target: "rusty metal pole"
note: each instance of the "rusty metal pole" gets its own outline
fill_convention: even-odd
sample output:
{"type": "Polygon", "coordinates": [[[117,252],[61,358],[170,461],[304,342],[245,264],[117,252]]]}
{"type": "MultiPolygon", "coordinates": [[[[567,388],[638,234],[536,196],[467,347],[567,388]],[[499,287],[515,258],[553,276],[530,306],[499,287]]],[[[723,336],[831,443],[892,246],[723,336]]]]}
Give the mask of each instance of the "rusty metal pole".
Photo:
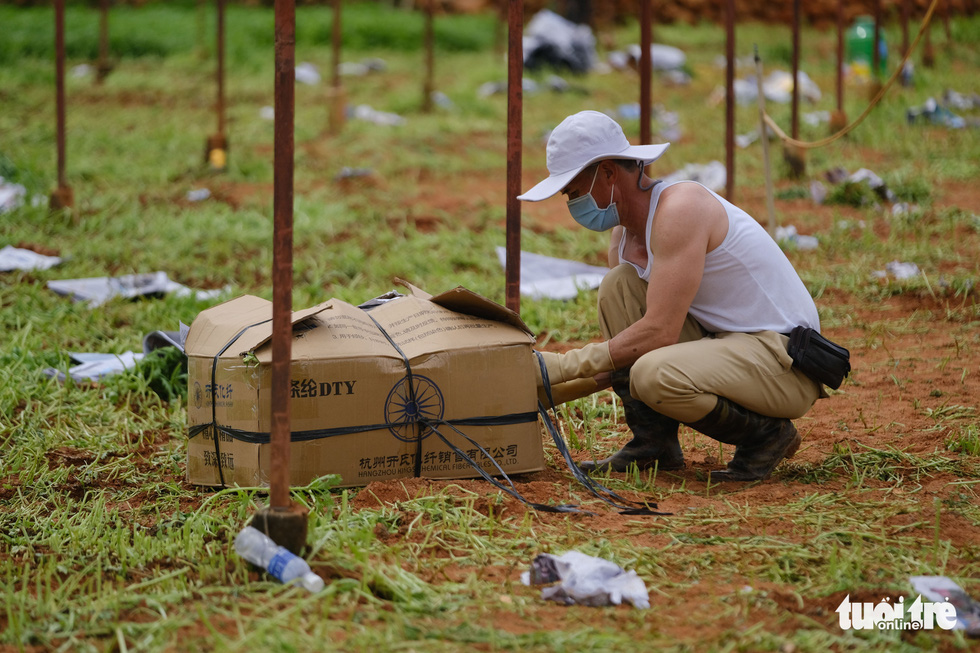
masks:
{"type": "Polygon", "coordinates": [[[197,34],[198,50],[197,54],[200,59],[204,59],[207,57],[206,30],[206,4],[207,0],[197,0],[196,24],[197,34]]]}
{"type": "Polygon", "coordinates": [[[341,84],[340,72],[342,31],[341,26],[342,0],[333,0],[333,9],[332,41],[331,45],[332,55],[332,71],[330,97],[330,105],[328,123],[330,133],[337,134],[341,131],[345,118],[345,108],[346,100],[344,90],[341,84]]]}
{"type": "MultiPolygon", "coordinates": [[[[769,138],[763,135],[760,139],[763,158],[765,180],[768,232],[775,240],[777,224],[773,198],[773,187],[769,151],[769,138]]],[[[765,97],[763,87],[763,67],[758,51],[758,45],[754,45],[754,58],[756,70],[757,90],[757,101],[761,134],[766,134],[765,109],[765,97]]]]}
{"type": "Polygon", "coordinates": [[[837,18],[836,81],[836,110],[832,113],[829,126],[831,133],[835,133],[846,127],[847,123],[846,113],[844,109],[844,55],[845,29],[844,6],[845,0],[838,0],[837,11],[837,18]]]}
{"type": "Polygon", "coordinates": [[[520,314],[521,205],[517,197],[521,193],[522,171],[522,121],[523,33],[524,11],[523,0],[509,0],[508,19],[508,99],[506,213],[506,274],[505,287],[506,307],[520,314]]]}
{"type": "Polygon", "coordinates": [[[726,76],[726,200],[733,202],[735,185],[734,152],[735,145],[734,140],[735,105],[734,88],[735,64],[735,0],[727,0],[725,16],[726,24],[726,57],[727,61],[726,76]]]}
{"type": "Polygon", "coordinates": [[[433,0],[424,0],[424,10],[425,14],[424,29],[425,71],[422,93],[423,91],[422,110],[425,114],[432,111],[432,97],[434,90],[434,33],[433,0]]]}
{"type": "Polygon", "coordinates": [[[900,16],[901,24],[902,41],[901,52],[904,57],[908,53],[909,47],[909,26],[908,26],[910,10],[909,4],[909,0],[901,0],[900,16]]]}
{"type": "Polygon", "coordinates": [[[55,14],[55,42],[56,94],[56,137],[57,159],[57,187],[49,199],[49,208],[56,209],[71,208],[74,204],[73,190],[66,183],[66,147],[65,90],[64,86],[65,68],[64,23],[64,0],[54,0],[55,14]]]}
{"type": "Polygon", "coordinates": [[[872,67],[871,78],[877,81],[879,77],[880,57],[880,43],[881,21],[881,0],[874,0],[873,5],[873,15],[874,21],[873,40],[872,67]]]}
{"type": "Polygon", "coordinates": [[[66,185],[66,150],[65,88],[64,84],[65,70],[64,23],[64,0],[56,0],[56,76],[57,146],[57,180],[59,190],[66,185]]]}
{"type": "Polygon", "coordinates": [[[640,138],[641,144],[648,144],[652,142],[651,129],[651,113],[652,57],[651,53],[652,39],[651,31],[652,15],[652,0],[640,0],[641,7],[640,44],[641,51],[639,64],[640,86],[640,138]]]}
{"type": "Polygon", "coordinates": [[[799,140],[799,60],[800,38],[800,0],[793,0],[792,29],[792,46],[791,59],[792,77],[793,81],[791,99],[791,135],[793,139],[799,140]]]}
{"type": "Polygon", "coordinates": [[[224,59],[225,49],[224,36],[225,32],[224,25],[224,20],[225,14],[224,10],[225,0],[217,0],[218,13],[217,18],[217,100],[218,134],[223,137],[225,133],[225,100],[224,77],[224,59]]]}
{"type": "Polygon", "coordinates": [[[943,18],[945,35],[947,46],[951,45],[952,39],[951,26],[950,21],[951,13],[950,0],[943,0],[943,18]]]}
{"type": "Polygon", "coordinates": [[[292,308],[293,182],[294,150],[295,11],[294,0],[275,0],[275,113],[274,136],[274,203],[273,295],[272,384],[272,436],[270,497],[273,509],[289,506],[290,414],[291,316],[292,308]]]}
{"type": "MultiPolygon", "coordinates": [[[[800,39],[800,0],[793,0],[792,29],[792,42],[791,63],[793,83],[791,97],[791,137],[795,140],[799,140],[799,61],[800,39]]],[[[794,145],[786,143],[783,150],[784,159],[788,166],[790,176],[796,178],[802,177],[805,172],[805,157],[804,150],[794,145]]]]}
{"type": "Polygon", "coordinates": [[[100,40],[99,57],[96,66],[96,83],[101,84],[111,71],[113,66],[110,61],[109,50],[109,10],[110,0],[101,0],[100,5],[100,40]]]}
{"type": "Polygon", "coordinates": [[[924,41],[922,57],[923,67],[930,68],[934,67],[935,61],[935,54],[931,37],[932,27],[931,19],[927,26],[924,36],[924,41]]]}
{"type": "Polygon", "coordinates": [[[307,534],[307,509],[291,502],[289,493],[291,430],[290,416],[293,259],[293,202],[295,71],[295,0],[275,0],[274,161],[273,302],[270,486],[270,508],[256,515],[251,524],[268,534],[274,541],[297,554],[305,547],[307,534]]]}
{"type": "Polygon", "coordinates": [[[217,133],[207,138],[206,161],[215,170],[224,170],[227,165],[228,140],[225,134],[225,104],[224,81],[224,54],[225,50],[224,33],[225,0],[216,0],[217,18],[217,67],[216,74],[217,96],[216,104],[217,122],[217,133]]]}

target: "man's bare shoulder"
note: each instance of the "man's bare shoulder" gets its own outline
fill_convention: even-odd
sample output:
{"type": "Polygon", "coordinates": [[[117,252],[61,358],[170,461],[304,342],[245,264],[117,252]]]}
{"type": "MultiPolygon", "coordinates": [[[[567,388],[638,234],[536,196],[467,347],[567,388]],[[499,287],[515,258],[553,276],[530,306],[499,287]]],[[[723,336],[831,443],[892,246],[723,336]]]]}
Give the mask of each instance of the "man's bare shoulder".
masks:
{"type": "Polygon", "coordinates": [[[723,212],[722,206],[710,191],[699,184],[691,182],[680,182],[665,188],[661,193],[657,209],[658,221],[664,223],[679,219],[683,220],[688,223],[692,221],[711,220],[723,212]]]}
{"type": "Polygon", "coordinates": [[[701,185],[694,182],[679,182],[671,185],[664,189],[660,196],[660,205],[668,204],[673,205],[682,204],[690,202],[707,203],[717,203],[716,199],[708,189],[701,185]]]}
{"type": "Polygon", "coordinates": [[[698,247],[704,246],[708,252],[715,248],[723,239],[727,231],[727,217],[723,206],[713,194],[700,184],[695,183],[682,182],[670,186],[662,191],[657,209],[653,232],[650,237],[653,242],[659,240],[662,246],[675,247],[678,240],[684,241],[693,246],[698,247]]]}

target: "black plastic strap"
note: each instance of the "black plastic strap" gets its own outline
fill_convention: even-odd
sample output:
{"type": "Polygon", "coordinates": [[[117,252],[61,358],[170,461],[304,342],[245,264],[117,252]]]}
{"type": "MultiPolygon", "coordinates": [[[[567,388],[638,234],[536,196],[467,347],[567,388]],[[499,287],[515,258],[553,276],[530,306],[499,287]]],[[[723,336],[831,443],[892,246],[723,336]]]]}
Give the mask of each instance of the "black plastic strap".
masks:
{"type": "MultiPolygon", "coordinates": [[[[406,374],[408,389],[409,399],[413,406],[417,405],[412,372],[409,359],[381,325],[372,315],[366,313],[382,334],[402,358],[406,369],[406,374]]],[[[422,442],[423,426],[421,420],[416,420],[416,426],[417,430],[415,464],[414,469],[414,476],[417,478],[421,476],[422,452],[422,442]]]]}
{"type": "Polygon", "coordinates": [[[214,426],[213,433],[213,438],[215,454],[215,458],[221,486],[225,487],[225,481],[223,475],[223,468],[221,460],[219,440],[219,429],[217,425],[216,412],[217,397],[216,392],[216,369],[220,356],[224,354],[228,349],[235,342],[249,329],[272,321],[271,318],[245,327],[234,336],[213,358],[211,374],[211,392],[212,414],[212,421],[211,425],[204,425],[205,429],[209,426],[214,426]]]}
{"type": "MultiPolygon", "coordinates": [[[[300,431],[291,431],[291,441],[308,441],[358,433],[404,426],[404,422],[398,423],[385,423],[300,431]]],[[[459,426],[488,426],[511,425],[536,421],[538,417],[538,412],[531,412],[510,414],[501,416],[465,418],[450,420],[444,420],[447,424],[459,426]]],[[[240,441],[252,444],[266,444],[271,441],[269,432],[251,431],[239,429],[218,425],[217,430],[221,433],[240,441]]],[[[213,425],[213,423],[194,425],[188,429],[188,437],[192,438],[213,425]]]]}
{"type": "MultiPolygon", "coordinates": [[[[568,505],[552,506],[530,502],[517,491],[510,479],[493,457],[478,443],[447,421],[420,417],[417,419],[418,435],[415,465],[415,477],[421,477],[422,447],[422,438],[423,428],[429,428],[448,446],[480,474],[485,480],[526,504],[538,510],[549,512],[572,512],[592,514],[577,507],[568,505]],[[435,424],[443,424],[449,427],[479,449],[488,459],[492,461],[497,470],[508,482],[509,488],[498,482],[477,463],[471,459],[468,455],[452,443],[436,428],[435,424]]],[[[369,313],[368,315],[389,342],[402,357],[406,368],[410,402],[415,403],[414,387],[409,359],[379,323],[369,313]]]]}
{"type": "Polygon", "coordinates": [[[496,461],[494,457],[477,442],[445,420],[433,420],[425,419],[425,424],[449,447],[460,457],[470,464],[486,481],[532,508],[544,512],[567,513],[596,514],[572,504],[549,505],[532,502],[528,500],[518,491],[509,477],[496,461]],[[480,450],[493,464],[497,470],[507,482],[510,487],[505,486],[494,478],[467,454],[451,442],[440,432],[435,423],[444,424],[450,428],[480,450]]]}
{"type": "MultiPolygon", "coordinates": [[[[645,502],[641,503],[625,499],[596,481],[578,467],[572,459],[567,445],[551,419],[545,406],[539,402],[539,413],[557,448],[564,458],[569,469],[575,477],[581,483],[595,496],[625,515],[669,515],[673,513],[651,510],[658,507],[656,503],[645,502]]],[[[542,377],[546,395],[552,412],[555,408],[548,372],[542,356],[535,350],[542,377]]]]}

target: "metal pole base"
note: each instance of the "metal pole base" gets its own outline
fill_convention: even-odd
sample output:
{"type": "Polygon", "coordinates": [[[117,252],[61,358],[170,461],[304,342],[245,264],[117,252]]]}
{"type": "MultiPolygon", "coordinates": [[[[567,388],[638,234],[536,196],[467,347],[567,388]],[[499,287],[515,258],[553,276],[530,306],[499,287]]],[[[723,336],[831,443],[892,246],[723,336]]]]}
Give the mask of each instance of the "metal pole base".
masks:
{"type": "Polygon", "coordinates": [[[829,124],[829,130],[832,135],[840,131],[846,127],[848,123],[846,112],[836,110],[831,113],[829,124]]]}
{"type": "Polygon", "coordinates": [[[266,507],[252,518],[250,525],[266,534],[277,544],[283,546],[300,557],[306,547],[308,528],[308,508],[292,502],[288,508],[280,508],[266,507]]]}
{"type": "Polygon", "coordinates": [[[112,71],[116,65],[111,61],[106,59],[100,59],[96,65],[96,73],[95,80],[97,84],[102,84],[112,71]]]}
{"type": "Polygon", "coordinates": [[[804,176],[806,167],[805,150],[789,144],[785,144],[783,152],[784,161],[787,163],[789,170],[789,176],[792,178],[801,178],[804,176]]]}
{"type": "Polygon", "coordinates": [[[881,91],[883,87],[883,83],[877,79],[872,79],[869,85],[868,90],[868,100],[874,100],[881,91]]]}
{"type": "Polygon", "coordinates": [[[226,170],[227,162],[228,140],[224,134],[217,134],[208,137],[206,147],[205,161],[212,169],[220,171],[226,170]]]}
{"type": "Polygon", "coordinates": [[[61,186],[51,193],[49,200],[49,209],[54,210],[71,209],[74,205],[74,196],[73,189],[68,186],[61,186]]]}

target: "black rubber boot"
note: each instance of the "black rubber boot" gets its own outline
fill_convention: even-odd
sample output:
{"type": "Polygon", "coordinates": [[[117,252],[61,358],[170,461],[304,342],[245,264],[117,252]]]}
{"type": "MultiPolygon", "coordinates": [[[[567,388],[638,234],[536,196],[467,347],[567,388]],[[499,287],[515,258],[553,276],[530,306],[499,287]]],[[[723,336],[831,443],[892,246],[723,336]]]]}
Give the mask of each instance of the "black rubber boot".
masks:
{"type": "Polygon", "coordinates": [[[710,476],[715,480],[750,481],[766,479],[781,460],[791,458],[801,445],[801,438],[790,419],[762,416],[722,397],[718,397],[717,405],[703,418],[687,425],[692,428],[721,442],[736,445],[735,454],[725,470],[713,471],[710,476]]]}
{"type": "Polygon", "coordinates": [[[641,401],[631,396],[629,388],[629,370],[618,370],[612,373],[612,388],[622,400],[626,422],[632,433],[633,439],[614,455],[599,461],[585,461],[578,463],[579,468],[589,473],[616,471],[625,472],[633,463],[641,470],[651,469],[672,470],[683,468],[685,465],[678,438],[679,422],[657,412],[641,401]]]}

